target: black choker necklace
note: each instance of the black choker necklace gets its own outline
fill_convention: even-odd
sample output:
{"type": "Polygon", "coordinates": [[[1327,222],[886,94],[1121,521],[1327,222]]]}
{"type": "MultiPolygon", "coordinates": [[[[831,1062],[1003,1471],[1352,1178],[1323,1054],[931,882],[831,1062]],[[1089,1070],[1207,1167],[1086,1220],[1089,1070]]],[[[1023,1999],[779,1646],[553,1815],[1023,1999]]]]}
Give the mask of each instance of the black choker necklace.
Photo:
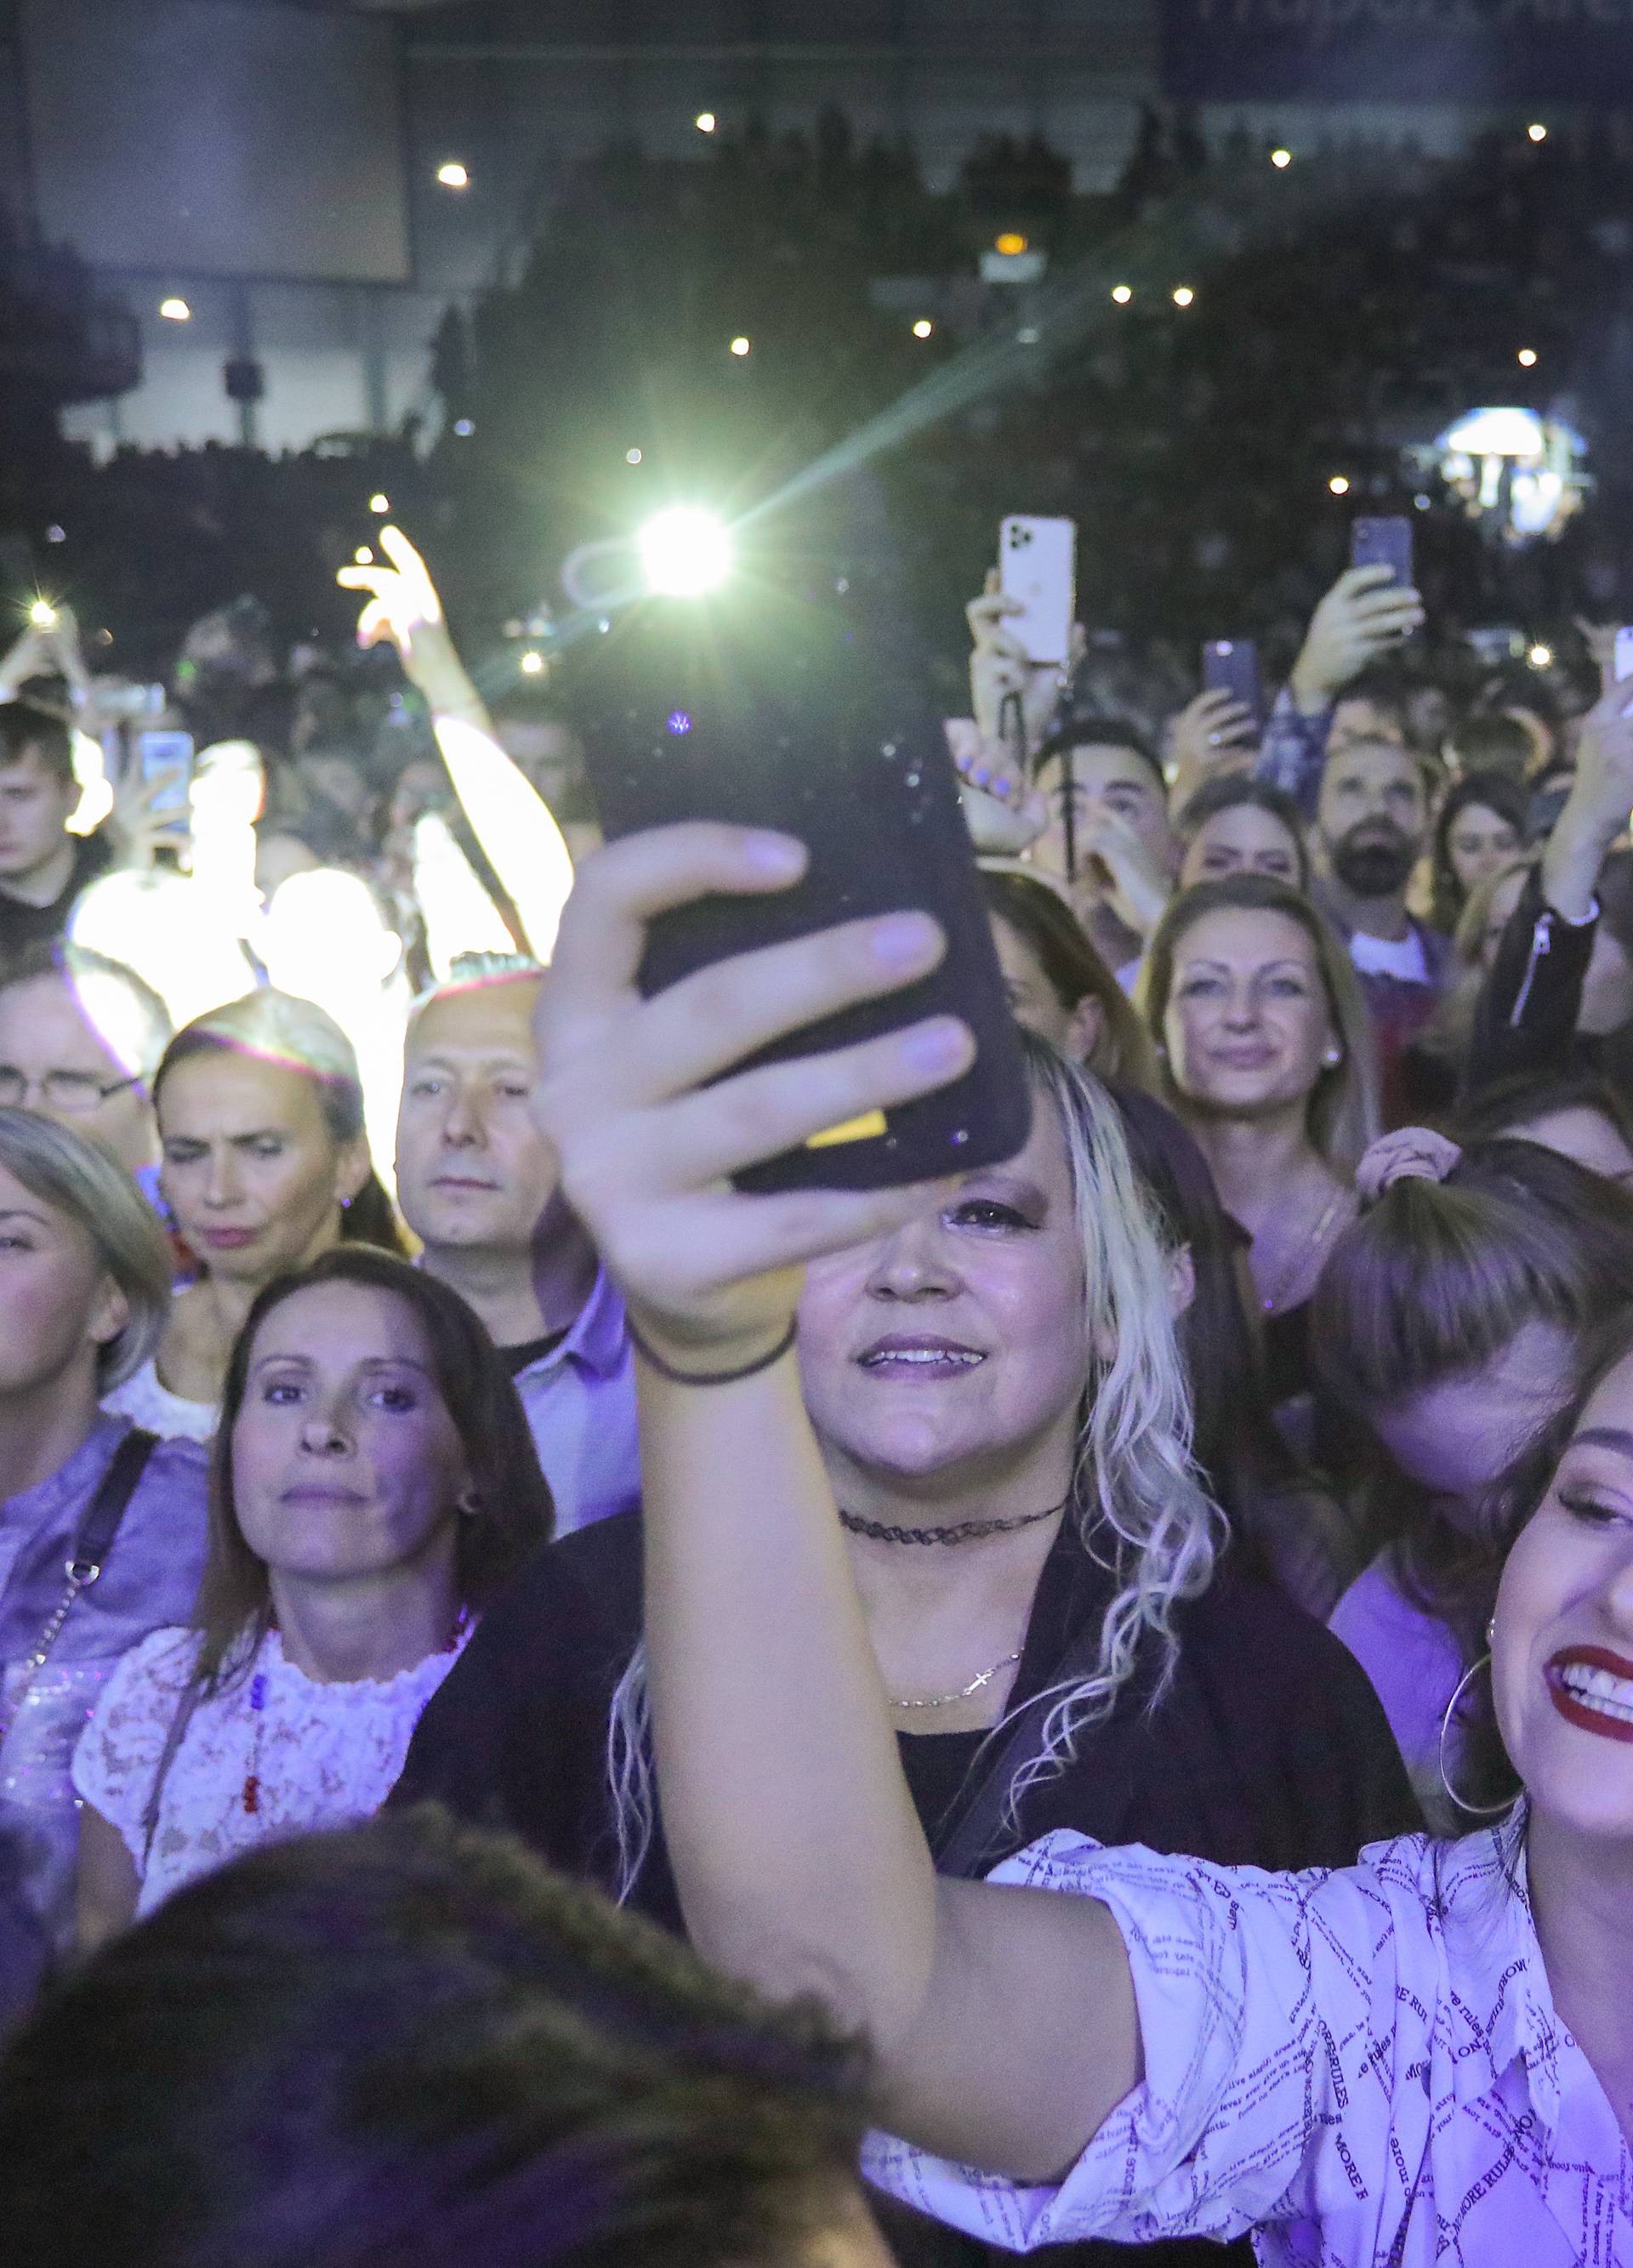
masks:
{"type": "Polygon", "coordinates": [[[926,1546],[956,1546],[1028,1528],[1060,1514],[1070,1501],[1070,1497],[1038,1513],[1016,1517],[985,1520],[951,1527],[911,1528],[871,1521],[839,1509],[839,1521],[847,1531],[884,1543],[926,1546]]]}

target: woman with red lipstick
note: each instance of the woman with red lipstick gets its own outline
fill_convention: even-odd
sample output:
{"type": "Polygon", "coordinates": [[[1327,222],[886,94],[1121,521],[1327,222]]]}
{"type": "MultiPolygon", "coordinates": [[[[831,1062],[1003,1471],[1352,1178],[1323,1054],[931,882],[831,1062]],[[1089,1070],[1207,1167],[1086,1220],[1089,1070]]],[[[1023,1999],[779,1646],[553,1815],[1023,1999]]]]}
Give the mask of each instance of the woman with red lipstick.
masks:
{"type": "Polygon", "coordinates": [[[1373,1039],[1363,998],[1343,945],[1305,896],[1271,878],[1244,875],[1198,885],[1172,902],[1153,939],[1142,980],[1141,1004],[1166,1070],[1166,1097],[1207,1157],[1222,1204],[1252,1238],[1249,1261],[1263,1313],[1267,1381],[1272,1404],[1309,1440],[1309,1301],[1329,1248],[1356,1211],[1353,1170],[1378,1129],[1373,1039]]]}
{"type": "Polygon", "coordinates": [[[159,1351],[106,1403],[159,1434],[207,1440],[214,1434],[228,1354],[259,1290],[277,1274],[306,1264],[344,1239],[402,1250],[393,1209],[369,1161],[357,1060],[348,1039],[321,1008],[264,988],[197,1019],[174,1035],[160,1061],[152,1086],[162,1148],[160,1188],[180,1235],[198,1261],[198,1273],[177,1295],[159,1351]]]}
{"type": "Polygon", "coordinates": [[[212,1469],[210,1548],[193,1628],[159,1630],[126,1655],[104,1690],[74,1757],[75,1786],[83,1802],[78,1906],[82,1941],[98,1942],[186,1881],[265,1837],[359,1819],[378,1808],[396,1778],[418,1714],[459,1656],[478,1613],[550,1531],[550,1506],[516,1391],[480,1323],[461,1299],[435,1278],[375,1249],[343,1247],[262,1289],[232,1351],[212,1469]]]}
{"type": "Polygon", "coordinates": [[[1387,2268],[1624,2268],[1633,2250],[1633,1334],[1623,1332],[1514,1489],[1510,1548],[1489,1633],[1495,1713],[1526,1801],[1457,1844],[1404,1836],[1341,1869],[1274,1874],[1053,1833],[979,1882],[939,1875],[902,1767],[869,1621],[803,1403],[787,1325],[805,1265],[862,1237],[899,1233],[924,1207],[924,1190],[737,1197],[723,1179],[849,1113],[935,1090],[968,1065],[970,1034],[942,1018],[846,1051],[734,1077],[750,1049],[844,1005],[912,982],[940,949],[933,929],[886,980],[851,929],[806,939],[710,969],[707,1043],[686,1001],[635,994],[645,909],[720,887],[776,887],[770,855],[737,834],[679,830],[627,842],[580,874],[543,1014],[555,1070],[540,1099],[568,1192],[620,1277],[639,1344],[653,1718],[664,1822],[690,1931],[705,1955],[775,1994],[815,1989],[873,2039],[884,2117],[905,2140],[875,2143],[868,2170],[923,2211],[1014,2250],[1105,2237],[1125,2242],[1252,2233],[1262,2264],[1387,2268]]]}

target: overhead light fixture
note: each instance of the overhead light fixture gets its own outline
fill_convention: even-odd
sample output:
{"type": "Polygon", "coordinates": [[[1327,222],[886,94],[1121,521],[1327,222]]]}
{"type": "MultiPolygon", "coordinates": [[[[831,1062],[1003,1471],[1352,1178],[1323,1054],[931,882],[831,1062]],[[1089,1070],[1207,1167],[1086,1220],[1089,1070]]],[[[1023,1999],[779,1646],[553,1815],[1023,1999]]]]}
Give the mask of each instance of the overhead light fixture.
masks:
{"type": "Polygon", "coordinates": [[[751,341],[745,335],[739,335],[732,339],[729,349],[730,354],[739,358],[747,357],[751,352],[751,341]]]}
{"type": "Polygon", "coordinates": [[[927,339],[932,335],[934,329],[934,323],[928,318],[920,318],[912,324],[912,333],[918,339],[927,339]]]}
{"type": "Polygon", "coordinates": [[[1523,348],[1518,351],[1517,359],[1520,366],[1529,369],[1536,365],[1538,359],[1537,351],[1529,348],[1523,348]]]}
{"type": "Polygon", "coordinates": [[[544,667],[544,657],[536,650],[528,650],[520,657],[520,668],[522,674],[532,676],[543,674],[544,667]]]}
{"type": "Polygon", "coordinates": [[[1131,303],[1134,294],[1132,288],[1124,283],[1112,287],[1111,297],[1113,302],[1119,306],[1126,306],[1131,303]]]}
{"type": "Polygon", "coordinates": [[[1292,165],[1292,152],[1283,147],[1278,147],[1270,152],[1270,161],[1273,166],[1279,170],[1284,170],[1292,165]]]}
{"type": "Polygon", "coordinates": [[[1532,645],[1528,652],[1527,659],[1531,666],[1537,670],[1544,670],[1551,666],[1554,657],[1552,650],[1545,644],[1538,643],[1532,645]]]}
{"type": "Polygon", "coordinates": [[[186,299],[179,296],[170,296],[160,301],[158,310],[159,315],[165,320],[174,322],[186,322],[191,319],[192,310],[186,299]]]}
{"type": "Polygon", "coordinates": [[[1329,480],[1327,485],[1330,492],[1336,497],[1342,497],[1349,492],[1351,484],[1348,477],[1341,475],[1334,475],[1329,480]]]}
{"type": "Polygon", "coordinates": [[[377,516],[383,516],[388,512],[390,508],[389,498],[382,492],[376,492],[369,498],[369,510],[377,516]]]}
{"type": "Polygon", "coordinates": [[[1175,305],[1182,308],[1186,308],[1193,305],[1195,298],[1195,293],[1193,288],[1187,285],[1179,285],[1173,290],[1171,297],[1175,305]]]}
{"type": "Polygon", "coordinates": [[[435,177],[439,184],[452,190],[463,190],[469,187],[470,179],[468,169],[462,162],[450,159],[439,166],[435,177]]]}
{"type": "Polygon", "coordinates": [[[1546,125],[1539,122],[1531,123],[1526,129],[1528,140],[1534,144],[1540,144],[1548,139],[1548,129],[1546,125]]]}
{"type": "Polygon", "coordinates": [[[695,129],[704,135],[711,135],[716,131],[718,122],[716,114],[710,110],[698,113],[694,121],[695,129]]]}

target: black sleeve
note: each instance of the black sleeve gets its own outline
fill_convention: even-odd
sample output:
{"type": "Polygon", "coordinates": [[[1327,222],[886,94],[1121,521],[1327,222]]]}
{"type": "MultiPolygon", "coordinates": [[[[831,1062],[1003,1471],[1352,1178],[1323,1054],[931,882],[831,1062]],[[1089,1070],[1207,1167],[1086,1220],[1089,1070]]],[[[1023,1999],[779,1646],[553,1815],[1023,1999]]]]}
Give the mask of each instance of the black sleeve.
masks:
{"type": "Polygon", "coordinates": [[[391,1808],[432,1800],[471,1823],[514,1832],[550,1864],[580,1879],[602,1881],[610,1861],[604,1784],[605,1738],[611,1696],[633,1651],[640,1626],[639,1518],[625,1513],[546,1547],[486,1616],[418,1722],[402,1774],[388,1800],[391,1808]]]}
{"type": "Polygon", "coordinates": [[[1388,1719],[1363,1670],[1334,1634],[1284,1597],[1226,1567],[1217,1572],[1208,1597],[1212,1610],[1199,1616],[1186,1634],[1194,1668],[1209,1690],[1235,1774],[1252,1813],[1257,1863],[1275,1869],[1350,1865],[1363,1845],[1422,1829],[1422,1815],[1388,1719]]]}
{"type": "Polygon", "coordinates": [[[1540,870],[1533,869],[1501,938],[1495,962],[1477,998],[1460,1100],[1466,1104],[1501,1080],[1568,1071],[1577,1057],[1576,1029],[1585,979],[1597,928],[1597,917],[1574,925],[1564,921],[1543,899],[1540,870]]]}

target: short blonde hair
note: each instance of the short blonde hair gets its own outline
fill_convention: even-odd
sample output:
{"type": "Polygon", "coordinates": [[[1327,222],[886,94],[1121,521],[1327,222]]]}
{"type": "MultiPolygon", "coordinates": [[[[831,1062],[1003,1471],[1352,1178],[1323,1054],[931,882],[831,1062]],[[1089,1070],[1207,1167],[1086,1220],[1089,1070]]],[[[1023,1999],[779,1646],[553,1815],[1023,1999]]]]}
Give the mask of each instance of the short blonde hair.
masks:
{"type": "Polygon", "coordinates": [[[68,1219],[87,1236],[103,1271],[124,1296],[129,1310],[128,1323],[97,1355],[98,1393],[104,1395],[135,1373],[155,1351],[168,1317],[174,1275],[172,1251],[158,1219],[128,1173],[99,1145],[41,1115],[16,1108],[0,1108],[0,1164],[35,1198],[68,1219]]]}

